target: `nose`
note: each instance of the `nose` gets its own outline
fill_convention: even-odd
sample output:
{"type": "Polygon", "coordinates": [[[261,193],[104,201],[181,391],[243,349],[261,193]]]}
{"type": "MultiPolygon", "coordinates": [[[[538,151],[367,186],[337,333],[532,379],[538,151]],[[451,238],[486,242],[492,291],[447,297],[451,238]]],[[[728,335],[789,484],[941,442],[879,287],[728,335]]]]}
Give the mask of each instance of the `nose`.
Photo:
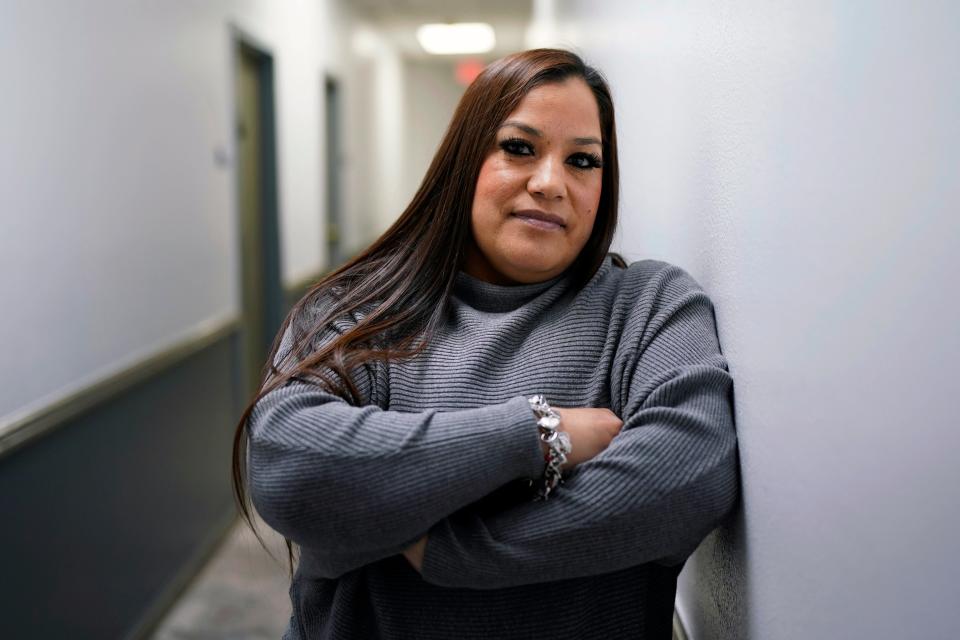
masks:
{"type": "Polygon", "coordinates": [[[544,156],[535,166],[527,184],[527,191],[533,195],[551,200],[564,198],[565,192],[565,185],[563,171],[563,163],[550,156],[544,156]]]}

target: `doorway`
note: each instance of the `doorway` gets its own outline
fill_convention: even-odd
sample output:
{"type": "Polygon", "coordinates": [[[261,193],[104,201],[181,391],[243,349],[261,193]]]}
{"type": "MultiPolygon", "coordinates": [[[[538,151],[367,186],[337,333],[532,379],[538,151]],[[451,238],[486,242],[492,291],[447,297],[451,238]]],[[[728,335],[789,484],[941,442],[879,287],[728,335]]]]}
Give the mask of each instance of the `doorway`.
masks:
{"type": "Polygon", "coordinates": [[[242,315],[242,343],[244,371],[241,375],[247,393],[254,391],[260,382],[269,349],[282,321],[283,301],[280,271],[280,256],[274,97],[274,68],[272,56],[264,49],[253,44],[245,37],[235,34],[234,41],[235,116],[237,197],[240,246],[242,315]]]}

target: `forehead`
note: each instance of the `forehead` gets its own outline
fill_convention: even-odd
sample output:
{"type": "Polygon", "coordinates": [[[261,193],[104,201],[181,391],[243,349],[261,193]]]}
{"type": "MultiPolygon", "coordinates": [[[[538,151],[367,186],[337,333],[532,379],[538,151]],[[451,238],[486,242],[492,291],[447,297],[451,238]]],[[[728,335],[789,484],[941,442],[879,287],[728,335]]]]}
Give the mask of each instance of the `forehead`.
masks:
{"type": "Polygon", "coordinates": [[[600,138],[601,132],[598,106],[592,91],[581,78],[570,78],[560,82],[552,82],[538,86],[527,93],[513,112],[506,119],[520,121],[541,130],[546,134],[567,134],[581,137],[592,136],[600,138]]]}

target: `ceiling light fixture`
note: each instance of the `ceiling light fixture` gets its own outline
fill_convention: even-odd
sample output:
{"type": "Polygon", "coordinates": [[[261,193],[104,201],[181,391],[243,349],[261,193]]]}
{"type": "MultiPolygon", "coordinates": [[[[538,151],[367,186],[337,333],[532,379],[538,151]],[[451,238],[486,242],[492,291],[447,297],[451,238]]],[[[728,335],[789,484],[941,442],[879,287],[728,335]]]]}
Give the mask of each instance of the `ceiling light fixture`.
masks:
{"type": "Polygon", "coordinates": [[[422,48],[428,53],[440,55],[463,54],[476,54],[490,52],[496,44],[495,34],[492,25],[485,23],[457,23],[443,24],[435,23],[421,25],[417,30],[417,38],[422,48]]]}

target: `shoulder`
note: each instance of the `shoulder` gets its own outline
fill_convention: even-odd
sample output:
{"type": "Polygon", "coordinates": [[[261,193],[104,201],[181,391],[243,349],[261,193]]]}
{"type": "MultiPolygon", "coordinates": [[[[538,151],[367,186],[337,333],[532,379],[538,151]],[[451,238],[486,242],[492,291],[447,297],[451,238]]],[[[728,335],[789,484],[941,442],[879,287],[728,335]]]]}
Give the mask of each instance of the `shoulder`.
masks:
{"type": "Polygon", "coordinates": [[[370,311],[365,309],[346,310],[344,295],[328,287],[311,289],[289,310],[276,356],[277,359],[285,358],[294,347],[301,357],[320,348],[351,330],[370,311]]]}
{"type": "Polygon", "coordinates": [[[610,329],[619,336],[622,345],[642,345],[666,326],[693,322],[697,327],[710,328],[714,326],[713,303],[698,282],[683,268],[665,261],[647,259],[630,263],[625,269],[611,264],[597,274],[603,276],[597,281],[594,295],[601,297],[609,310],[610,329]]]}
{"type": "Polygon", "coordinates": [[[701,355],[720,354],[713,303],[699,283],[684,268],[661,260],[640,260],[607,276],[616,282],[616,295],[612,304],[611,325],[617,335],[617,355],[626,371],[646,357],[667,358],[666,354],[695,352],[701,355]]]}
{"type": "Polygon", "coordinates": [[[624,267],[618,266],[609,255],[593,278],[577,294],[570,307],[576,316],[588,316],[594,321],[602,321],[608,335],[623,344],[635,344],[642,335],[653,334],[661,327],[679,317],[695,315],[705,322],[712,317],[713,305],[695,279],[683,268],[665,261],[648,259],[633,262],[624,267]]]}
{"type": "Polygon", "coordinates": [[[648,306],[657,302],[661,303],[682,298],[692,293],[705,295],[702,287],[687,271],[680,267],[665,261],[649,259],[634,261],[625,268],[616,266],[609,255],[607,260],[591,282],[585,288],[585,293],[609,297],[616,304],[648,306]]]}

